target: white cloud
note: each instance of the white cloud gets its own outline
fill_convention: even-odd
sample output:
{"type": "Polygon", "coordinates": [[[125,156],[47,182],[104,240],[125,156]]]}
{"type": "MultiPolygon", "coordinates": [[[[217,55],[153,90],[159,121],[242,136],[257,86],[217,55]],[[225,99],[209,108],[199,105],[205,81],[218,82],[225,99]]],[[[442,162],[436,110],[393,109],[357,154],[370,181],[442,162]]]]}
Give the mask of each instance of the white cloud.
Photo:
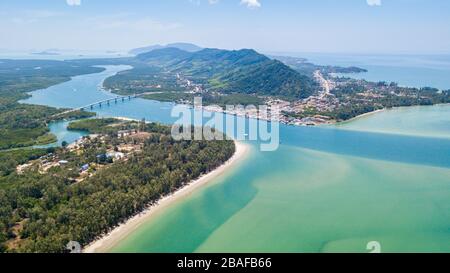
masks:
{"type": "Polygon", "coordinates": [[[81,0],[66,0],[67,4],[70,6],[80,6],[81,4],[81,0]]]}
{"type": "Polygon", "coordinates": [[[252,8],[260,8],[261,6],[261,2],[260,4],[259,0],[241,0],[241,5],[247,5],[247,7],[252,8]]]}
{"type": "Polygon", "coordinates": [[[370,6],[381,6],[382,3],[381,0],[367,0],[367,4],[370,6]]]}

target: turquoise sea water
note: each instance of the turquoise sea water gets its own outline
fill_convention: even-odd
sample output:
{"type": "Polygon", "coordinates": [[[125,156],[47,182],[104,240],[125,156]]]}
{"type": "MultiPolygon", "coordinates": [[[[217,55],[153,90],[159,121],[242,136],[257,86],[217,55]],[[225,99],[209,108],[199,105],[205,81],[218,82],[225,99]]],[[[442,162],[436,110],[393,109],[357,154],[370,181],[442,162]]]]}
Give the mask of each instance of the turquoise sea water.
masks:
{"type": "MultiPolygon", "coordinates": [[[[363,119],[356,121],[359,128],[351,128],[351,122],[344,130],[338,127],[316,128],[281,126],[280,133],[282,144],[276,152],[260,152],[258,142],[247,142],[251,149],[247,157],[235,168],[185,199],[175,203],[148,221],[114,248],[113,252],[364,252],[369,241],[380,241],[383,251],[394,252],[404,251],[421,252],[450,252],[450,140],[446,135],[449,131],[446,117],[430,124],[430,116],[449,116],[449,105],[419,109],[420,113],[413,116],[414,130],[408,129],[412,127],[408,118],[396,125],[382,126],[396,121],[402,115],[395,113],[393,118],[387,112],[385,117],[377,121],[369,121],[366,127],[363,119]],[[407,133],[401,134],[402,128],[406,128],[407,133]]],[[[97,90],[97,86],[105,77],[125,68],[121,67],[108,67],[107,71],[98,74],[77,77],[73,80],[36,93],[26,102],[61,107],[75,107],[107,97],[112,95],[97,90]]],[[[138,99],[108,107],[94,109],[101,116],[121,116],[170,123],[175,121],[170,116],[172,104],[138,99]]]]}
{"type": "Polygon", "coordinates": [[[348,74],[344,74],[346,76],[358,79],[365,79],[371,81],[379,81],[396,82],[402,86],[417,87],[433,87],[444,90],[450,89],[450,55],[410,55],[406,54],[398,55],[381,55],[343,54],[297,53],[296,56],[306,58],[311,62],[322,65],[355,66],[367,69],[368,73],[348,74]]]}
{"type": "Polygon", "coordinates": [[[349,122],[343,123],[336,126],[337,128],[344,129],[362,131],[375,132],[393,134],[402,134],[406,135],[430,137],[446,138],[450,138],[450,109],[449,105],[438,105],[431,107],[422,106],[403,108],[389,109],[376,114],[370,115],[355,119],[349,122]]]}

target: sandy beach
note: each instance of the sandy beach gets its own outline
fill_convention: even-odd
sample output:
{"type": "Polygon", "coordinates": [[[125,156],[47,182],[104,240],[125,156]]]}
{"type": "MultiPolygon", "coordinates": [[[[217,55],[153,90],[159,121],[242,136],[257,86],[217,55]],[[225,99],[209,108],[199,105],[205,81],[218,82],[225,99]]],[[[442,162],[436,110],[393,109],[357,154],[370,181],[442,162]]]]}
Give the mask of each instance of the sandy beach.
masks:
{"type": "MultiPolygon", "coordinates": [[[[348,120],[341,122],[336,123],[335,125],[341,125],[363,118],[379,113],[392,110],[403,109],[409,109],[417,107],[430,107],[431,105],[427,105],[423,106],[419,105],[415,105],[413,106],[404,106],[400,107],[384,108],[362,114],[348,120]]],[[[438,103],[440,104],[435,104],[431,106],[443,106],[450,105],[450,103],[438,103]]]]}
{"type": "Polygon", "coordinates": [[[141,225],[150,219],[156,214],[177,201],[181,200],[185,198],[201,187],[202,187],[209,183],[216,178],[221,176],[229,169],[235,165],[248,154],[249,149],[248,145],[235,141],[236,151],[234,155],[224,164],[213,171],[201,177],[169,196],[167,196],[162,199],[155,205],[150,207],[141,213],[129,219],[126,223],[122,224],[106,235],[84,248],[83,253],[102,253],[107,252],[110,250],[122,240],[135,231],[141,225]]]}
{"type": "Polygon", "coordinates": [[[139,121],[138,119],[134,119],[125,117],[113,117],[114,119],[122,121],[128,121],[126,122],[130,121],[133,122],[131,121],[139,122],[139,121]]]}
{"type": "Polygon", "coordinates": [[[383,112],[389,109],[385,108],[382,108],[384,109],[379,109],[374,111],[365,113],[357,116],[345,121],[336,123],[335,125],[341,125],[352,122],[353,121],[363,118],[379,113],[383,112]]]}

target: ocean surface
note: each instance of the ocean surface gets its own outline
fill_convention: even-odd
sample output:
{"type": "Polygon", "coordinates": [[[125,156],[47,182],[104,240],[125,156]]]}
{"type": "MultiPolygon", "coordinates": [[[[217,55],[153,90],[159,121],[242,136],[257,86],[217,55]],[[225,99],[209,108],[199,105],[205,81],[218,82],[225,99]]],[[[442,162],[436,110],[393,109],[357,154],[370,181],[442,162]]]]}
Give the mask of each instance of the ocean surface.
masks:
{"type": "Polygon", "coordinates": [[[342,75],[358,79],[364,79],[377,82],[378,81],[395,82],[402,86],[415,87],[434,87],[442,90],[446,90],[450,89],[450,54],[432,55],[410,55],[406,54],[398,55],[389,55],[335,54],[311,53],[298,53],[290,55],[305,58],[310,62],[321,65],[355,66],[367,69],[368,73],[346,74],[342,75]]]}
{"type": "MultiPolygon", "coordinates": [[[[276,152],[260,152],[258,142],[247,142],[251,149],[248,156],[236,167],[186,198],[171,205],[144,224],[114,248],[114,252],[368,252],[366,245],[372,241],[379,241],[384,252],[450,252],[450,130],[448,120],[450,109],[449,105],[441,106],[392,110],[366,117],[344,125],[319,128],[284,126],[280,127],[281,145],[276,152]]],[[[113,95],[98,89],[99,84],[108,76],[127,68],[119,66],[111,66],[103,73],[74,77],[71,81],[36,92],[25,102],[60,107],[79,107],[113,95]]],[[[170,116],[173,104],[137,99],[94,109],[100,116],[128,117],[171,124],[176,120],[170,116]]],[[[52,131],[63,138],[67,136],[63,125],[52,127],[52,131]]]]}

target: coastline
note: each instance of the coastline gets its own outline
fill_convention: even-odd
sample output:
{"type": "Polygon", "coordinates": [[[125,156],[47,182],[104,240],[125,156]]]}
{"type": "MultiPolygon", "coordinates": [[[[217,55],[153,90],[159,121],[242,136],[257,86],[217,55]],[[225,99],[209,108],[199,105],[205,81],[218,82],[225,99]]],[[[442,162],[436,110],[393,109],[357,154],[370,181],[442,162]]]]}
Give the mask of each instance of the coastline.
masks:
{"type": "Polygon", "coordinates": [[[382,108],[384,109],[379,109],[374,111],[365,113],[352,118],[344,121],[335,123],[334,125],[337,126],[352,122],[352,121],[373,115],[379,113],[389,110],[386,108],[382,108]]]}
{"type": "Polygon", "coordinates": [[[124,223],[115,228],[109,233],[105,235],[101,238],[91,243],[83,249],[83,253],[103,253],[107,252],[132,233],[156,214],[174,203],[183,199],[190,195],[196,190],[208,184],[213,180],[223,174],[248,154],[249,149],[248,145],[235,141],[234,141],[236,148],[234,155],[225,163],[211,172],[200,177],[172,194],[165,197],[160,200],[154,205],[148,208],[142,212],[131,218],[124,223]]]}
{"type": "Polygon", "coordinates": [[[389,108],[384,108],[362,114],[345,121],[335,123],[334,125],[338,126],[344,124],[354,121],[361,118],[367,117],[372,115],[390,110],[407,109],[415,108],[420,107],[426,107],[439,106],[443,106],[450,105],[450,103],[436,103],[438,104],[428,105],[418,105],[404,106],[400,106],[389,108]]]}

